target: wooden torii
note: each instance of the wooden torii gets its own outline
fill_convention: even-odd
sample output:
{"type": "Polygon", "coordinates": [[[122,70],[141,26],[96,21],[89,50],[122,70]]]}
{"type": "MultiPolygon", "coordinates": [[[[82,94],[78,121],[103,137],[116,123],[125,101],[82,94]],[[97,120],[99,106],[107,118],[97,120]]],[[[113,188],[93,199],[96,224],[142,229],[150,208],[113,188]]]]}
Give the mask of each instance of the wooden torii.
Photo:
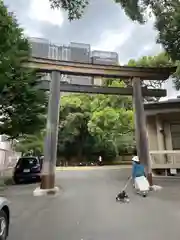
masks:
{"type": "Polygon", "coordinates": [[[75,62],[52,60],[41,58],[31,58],[25,65],[25,67],[36,69],[44,73],[51,73],[50,87],[47,81],[42,89],[48,90],[50,88],[50,92],[48,110],[46,139],[44,149],[44,160],[42,178],[40,189],[47,192],[56,192],[55,183],[55,171],[57,146],[59,115],[60,95],[60,91],[77,92],[81,92],[111,94],[132,95],[133,99],[135,116],[135,122],[136,144],[139,158],[145,165],[150,185],[152,185],[152,177],[151,164],[149,152],[149,147],[146,126],[146,121],[145,116],[142,96],[155,96],[157,97],[166,96],[166,90],[148,89],[141,88],[141,80],[165,80],[176,71],[176,67],[157,68],[139,67],[118,66],[114,66],[94,64],[75,62]],[[61,74],[82,76],[103,77],[109,78],[128,79],[132,80],[132,88],[117,88],[94,86],[67,84],[62,84],[62,91],[60,82],[61,74]]]}

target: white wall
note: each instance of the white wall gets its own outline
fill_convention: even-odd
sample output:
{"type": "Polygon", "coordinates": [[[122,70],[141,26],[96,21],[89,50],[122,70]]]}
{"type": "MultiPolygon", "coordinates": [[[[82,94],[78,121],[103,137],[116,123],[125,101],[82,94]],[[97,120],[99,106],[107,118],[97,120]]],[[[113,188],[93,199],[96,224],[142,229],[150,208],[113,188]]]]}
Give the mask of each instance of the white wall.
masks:
{"type": "Polygon", "coordinates": [[[175,88],[172,80],[170,77],[170,79],[166,81],[163,87],[163,88],[167,89],[167,97],[160,99],[163,100],[172,99],[178,97],[176,96],[180,95],[180,91],[175,90],[175,88]]]}

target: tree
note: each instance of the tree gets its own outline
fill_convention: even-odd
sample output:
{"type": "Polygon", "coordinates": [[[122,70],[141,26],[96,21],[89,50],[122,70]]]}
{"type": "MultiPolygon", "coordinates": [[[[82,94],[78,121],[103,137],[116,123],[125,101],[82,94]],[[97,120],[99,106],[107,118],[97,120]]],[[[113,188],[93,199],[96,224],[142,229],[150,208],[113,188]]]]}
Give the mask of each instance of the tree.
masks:
{"type": "MultiPolygon", "coordinates": [[[[176,61],[176,63],[174,63],[167,53],[163,52],[159,54],[154,56],[143,56],[140,58],[136,60],[131,58],[127,64],[128,66],[137,67],[171,67],[175,65],[177,65],[177,71],[173,74],[172,78],[173,77],[174,84],[177,89],[180,88],[180,66],[179,61],[176,61]]],[[[160,89],[163,88],[163,83],[167,80],[156,80],[158,81],[153,80],[155,81],[142,81],[142,86],[149,88],[156,88],[160,89]]],[[[115,79],[104,79],[103,81],[103,85],[108,86],[108,84],[112,84],[112,82],[114,82],[113,84],[120,82],[120,80],[119,79],[113,80],[115,79]]],[[[131,80],[126,79],[124,80],[123,80],[126,85],[131,87],[133,85],[132,84],[131,80]]],[[[145,97],[146,100],[150,100],[150,101],[154,100],[158,100],[160,98],[150,97],[145,97]]]]}
{"type": "Polygon", "coordinates": [[[164,48],[174,61],[180,60],[180,41],[179,37],[180,31],[180,5],[179,0],[133,0],[135,1],[127,0],[128,1],[121,0],[117,0],[121,5],[124,9],[126,13],[133,21],[137,21],[142,24],[143,24],[147,21],[149,17],[149,12],[155,19],[155,27],[159,33],[157,41],[162,44],[164,48]]]}
{"type": "Polygon", "coordinates": [[[46,112],[46,106],[47,100],[44,92],[35,87],[41,77],[35,70],[32,70],[22,67],[22,63],[28,60],[30,56],[30,47],[28,41],[25,37],[22,30],[19,26],[14,15],[8,12],[7,8],[4,6],[3,1],[0,0],[0,61],[0,113],[1,119],[0,130],[0,134],[5,134],[13,138],[26,134],[31,134],[44,127],[45,120],[44,115],[46,112]]]}
{"type": "Polygon", "coordinates": [[[95,112],[94,112],[91,119],[88,124],[89,131],[94,135],[100,139],[102,141],[111,141],[114,146],[117,154],[119,153],[118,150],[118,145],[117,143],[119,139],[123,139],[123,137],[129,134],[132,134],[133,130],[133,114],[132,110],[127,110],[127,111],[122,108],[118,109],[114,109],[110,107],[107,107],[103,109],[95,112]]]}
{"type": "MultiPolygon", "coordinates": [[[[144,56],[137,60],[131,59],[128,63],[129,66],[133,66],[148,67],[168,67],[177,66],[176,72],[172,75],[173,80],[175,88],[178,90],[180,89],[180,61],[176,61],[174,62],[167,53],[163,52],[155,56],[144,56]]],[[[144,81],[143,85],[146,85],[147,87],[156,88],[162,88],[162,84],[164,83],[163,79],[162,81],[157,80],[159,81],[144,81]]]]}
{"type": "Polygon", "coordinates": [[[30,152],[34,155],[41,155],[43,152],[44,143],[45,135],[45,130],[43,130],[33,135],[26,135],[19,139],[19,140],[15,145],[15,149],[23,154],[26,154],[30,152]]]}
{"type": "MultiPolygon", "coordinates": [[[[128,63],[128,66],[139,67],[172,67],[174,64],[170,58],[166,53],[163,52],[159,54],[154,56],[144,56],[138,59],[139,60],[130,59],[128,63]]],[[[144,81],[143,84],[145,86],[153,88],[162,88],[162,84],[164,83],[164,80],[159,80],[157,81],[144,81]]]]}
{"type": "Polygon", "coordinates": [[[80,162],[88,150],[88,148],[92,146],[87,144],[90,140],[91,137],[88,131],[87,124],[89,120],[90,116],[90,112],[91,96],[84,94],[73,94],[65,96],[61,97],[60,118],[59,132],[58,147],[58,155],[62,155],[69,160],[73,157],[77,157],[80,162]]]}
{"type": "MultiPolygon", "coordinates": [[[[111,143],[114,147],[116,154],[119,154],[119,144],[123,145],[123,142],[126,136],[133,136],[134,127],[133,120],[132,102],[132,98],[127,97],[123,96],[116,96],[98,95],[91,104],[92,112],[91,118],[88,124],[88,126],[90,133],[101,141],[111,143]]],[[[111,86],[121,87],[125,87],[125,83],[121,81],[117,82],[116,80],[111,83],[111,86]]]]}

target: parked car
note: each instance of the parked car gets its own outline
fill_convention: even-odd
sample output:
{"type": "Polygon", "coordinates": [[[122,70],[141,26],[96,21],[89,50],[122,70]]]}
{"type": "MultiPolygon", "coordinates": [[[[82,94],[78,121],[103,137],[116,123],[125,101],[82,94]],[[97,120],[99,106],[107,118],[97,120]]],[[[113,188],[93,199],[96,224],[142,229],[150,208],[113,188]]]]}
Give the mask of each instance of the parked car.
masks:
{"type": "Polygon", "coordinates": [[[9,201],[5,198],[4,197],[0,197],[0,240],[6,240],[8,236],[9,232],[10,215],[9,201]]]}
{"type": "Polygon", "coordinates": [[[23,181],[31,181],[33,180],[40,181],[41,177],[42,164],[40,159],[37,157],[29,156],[27,157],[23,157],[19,158],[19,159],[15,167],[14,172],[13,178],[15,183],[17,184],[23,181]]]}

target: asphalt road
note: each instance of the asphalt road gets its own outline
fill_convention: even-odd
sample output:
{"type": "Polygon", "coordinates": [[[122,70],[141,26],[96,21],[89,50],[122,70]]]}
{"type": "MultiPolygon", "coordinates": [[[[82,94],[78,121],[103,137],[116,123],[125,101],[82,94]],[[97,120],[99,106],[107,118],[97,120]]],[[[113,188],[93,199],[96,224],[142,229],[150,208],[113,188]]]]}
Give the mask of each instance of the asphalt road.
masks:
{"type": "Polygon", "coordinates": [[[63,171],[57,173],[57,183],[61,188],[59,195],[55,197],[51,196],[45,197],[34,197],[32,193],[36,186],[35,184],[14,186],[5,191],[5,195],[11,200],[11,223],[9,240],[82,240],[116,240],[120,239],[147,240],[151,239],[164,240],[179,240],[180,230],[179,224],[180,220],[180,180],[164,181],[160,183],[165,187],[159,192],[153,192],[145,199],[135,194],[130,185],[128,191],[130,198],[130,204],[124,204],[116,203],[115,196],[124,184],[130,170],[109,170],[63,171]]]}

